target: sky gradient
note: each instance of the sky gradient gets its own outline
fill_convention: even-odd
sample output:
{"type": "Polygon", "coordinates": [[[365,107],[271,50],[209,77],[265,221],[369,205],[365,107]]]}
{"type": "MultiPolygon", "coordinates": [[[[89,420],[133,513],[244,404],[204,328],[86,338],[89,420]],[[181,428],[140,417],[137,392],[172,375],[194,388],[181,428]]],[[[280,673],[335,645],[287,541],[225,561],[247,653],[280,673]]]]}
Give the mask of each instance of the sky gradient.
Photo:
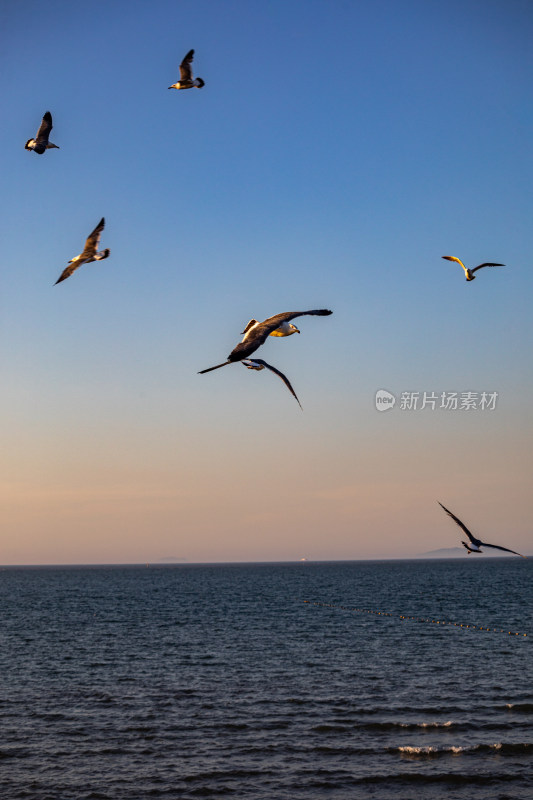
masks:
{"type": "Polygon", "coordinates": [[[525,0],[421,2],[323,0],[252,2],[96,2],[90,3],[1,3],[3,35],[0,55],[5,113],[0,154],[2,188],[1,407],[2,431],[0,564],[151,562],[170,557],[192,562],[407,557],[460,543],[461,532],[436,504],[439,499],[482,538],[533,554],[531,518],[532,156],[533,5],[525,0]],[[274,375],[233,365],[201,377],[196,372],[224,360],[250,318],[314,308],[332,308],[333,316],[300,320],[301,336],[271,338],[257,354],[288,374],[304,412],[274,375]],[[401,410],[401,392],[498,392],[495,410],[401,410]],[[107,220],[100,246],[112,249],[108,260],[84,266],[59,286],[52,285],[102,216],[107,220]],[[23,150],[47,109],[53,114],[52,141],[61,147],[42,156],[23,150]],[[206,81],[202,91],[167,91],[178,76],[178,63],[194,47],[194,72],[206,81]],[[455,255],[469,266],[494,260],[507,266],[482,271],[468,284],[460,267],[440,258],[455,255]],[[380,414],[373,401],[379,388],[398,396],[396,408],[380,414]]]}

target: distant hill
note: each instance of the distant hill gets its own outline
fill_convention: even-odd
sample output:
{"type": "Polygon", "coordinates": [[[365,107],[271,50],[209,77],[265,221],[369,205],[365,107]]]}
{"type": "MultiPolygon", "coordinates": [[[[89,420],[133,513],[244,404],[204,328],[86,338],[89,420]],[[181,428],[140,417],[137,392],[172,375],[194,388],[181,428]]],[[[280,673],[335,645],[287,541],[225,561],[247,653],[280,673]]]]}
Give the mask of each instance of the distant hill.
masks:
{"type": "Polygon", "coordinates": [[[466,555],[466,550],[462,547],[452,547],[448,548],[443,548],[430,551],[419,554],[416,558],[451,558],[462,557],[466,555]]]}
{"type": "Polygon", "coordinates": [[[183,563],[187,562],[187,559],[182,557],[171,556],[167,556],[165,557],[161,557],[154,562],[152,563],[183,563]]]}

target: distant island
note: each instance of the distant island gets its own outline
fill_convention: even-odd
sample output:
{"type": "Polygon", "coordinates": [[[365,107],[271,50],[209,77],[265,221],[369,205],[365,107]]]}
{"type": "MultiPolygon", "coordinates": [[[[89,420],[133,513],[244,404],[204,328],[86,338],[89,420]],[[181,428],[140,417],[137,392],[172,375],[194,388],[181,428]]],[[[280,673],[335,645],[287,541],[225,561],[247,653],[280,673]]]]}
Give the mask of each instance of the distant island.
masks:
{"type": "Polygon", "coordinates": [[[466,555],[466,550],[462,547],[452,547],[448,548],[443,548],[429,551],[417,555],[416,558],[451,558],[462,557],[466,555]]]}
{"type": "Polygon", "coordinates": [[[159,558],[152,563],[184,563],[188,561],[188,559],[181,557],[169,556],[159,558]]]}

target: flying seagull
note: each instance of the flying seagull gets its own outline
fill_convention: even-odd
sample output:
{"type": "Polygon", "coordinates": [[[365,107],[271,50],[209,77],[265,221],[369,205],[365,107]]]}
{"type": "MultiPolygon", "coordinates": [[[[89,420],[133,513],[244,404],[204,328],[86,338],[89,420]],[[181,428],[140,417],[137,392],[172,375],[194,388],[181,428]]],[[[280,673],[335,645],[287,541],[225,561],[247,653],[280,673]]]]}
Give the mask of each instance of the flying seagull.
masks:
{"type": "Polygon", "coordinates": [[[39,154],[43,154],[46,149],[59,148],[58,146],[48,141],[50,133],[52,129],[52,117],[49,111],[46,111],[43,117],[35,139],[29,139],[25,145],[25,149],[34,151],[39,154]]]}
{"type": "Polygon", "coordinates": [[[444,256],[441,258],[448,260],[456,262],[460,264],[465,272],[467,282],[476,279],[473,273],[482,268],[487,267],[495,267],[506,266],[502,264],[490,262],[483,263],[477,266],[472,269],[467,268],[460,259],[452,256],[444,256]]]}
{"type": "MultiPolygon", "coordinates": [[[[269,318],[262,322],[251,320],[246,327],[243,340],[235,347],[229,355],[227,361],[199,372],[201,374],[217,369],[231,363],[246,359],[266,341],[267,337],[293,319],[300,316],[309,315],[313,315],[324,316],[333,314],[331,310],[324,309],[301,312],[297,311],[289,312],[283,312],[269,318]]],[[[285,332],[280,335],[290,335],[285,332]]]]}
{"type": "Polygon", "coordinates": [[[504,547],[483,542],[472,535],[465,525],[450,511],[439,502],[444,511],[449,515],[464,532],[469,539],[469,543],[462,541],[463,546],[467,549],[468,553],[483,553],[480,549],[481,546],[493,548],[512,553],[524,558],[527,558],[519,553],[504,547]]]}
{"type": "Polygon", "coordinates": [[[302,408],[301,404],[288,378],[280,371],[261,359],[245,359],[240,362],[249,369],[258,370],[258,371],[266,368],[270,370],[280,377],[297,401],[301,408],[302,408]]]}
{"type": "Polygon", "coordinates": [[[172,89],[180,90],[194,88],[202,88],[206,83],[200,78],[193,79],[191,63],[192,65],[195,49],[191,49],[186,55],[179,66],[180,76],[180,80],[167,88],[172,89]]]}
{"type": "Polygon", "coordinates": [[[87,239],[82,253],[71,259],[59,278],[56,282],[56,284],[65,280],[79,267],[83,264],[92,262],[102,260],[108,257],[110,253],[109,249],[98,252],[98,248],[100,237],[105,225],[105,220],[103,217],[87,239]]]}

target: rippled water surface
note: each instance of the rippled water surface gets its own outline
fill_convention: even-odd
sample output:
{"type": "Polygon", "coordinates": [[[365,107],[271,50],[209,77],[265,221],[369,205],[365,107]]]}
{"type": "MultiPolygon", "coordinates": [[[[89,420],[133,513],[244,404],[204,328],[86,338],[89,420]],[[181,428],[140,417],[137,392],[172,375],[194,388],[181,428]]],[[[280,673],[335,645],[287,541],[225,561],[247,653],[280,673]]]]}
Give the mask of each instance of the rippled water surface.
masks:
{"type": "Polygon", "coordinates": [[[475,560],[467,557],[456,561],[362,562],[322,564],[34,568],[4,568],[0,573],[2,620],[0,647],[0,795],[3,800],[26,798],[45,800],[239,797],[259,800],[373,798],[480,800],[529,800],[533,795],[533,741],[532,562],[517,558],[475,560]]]}

